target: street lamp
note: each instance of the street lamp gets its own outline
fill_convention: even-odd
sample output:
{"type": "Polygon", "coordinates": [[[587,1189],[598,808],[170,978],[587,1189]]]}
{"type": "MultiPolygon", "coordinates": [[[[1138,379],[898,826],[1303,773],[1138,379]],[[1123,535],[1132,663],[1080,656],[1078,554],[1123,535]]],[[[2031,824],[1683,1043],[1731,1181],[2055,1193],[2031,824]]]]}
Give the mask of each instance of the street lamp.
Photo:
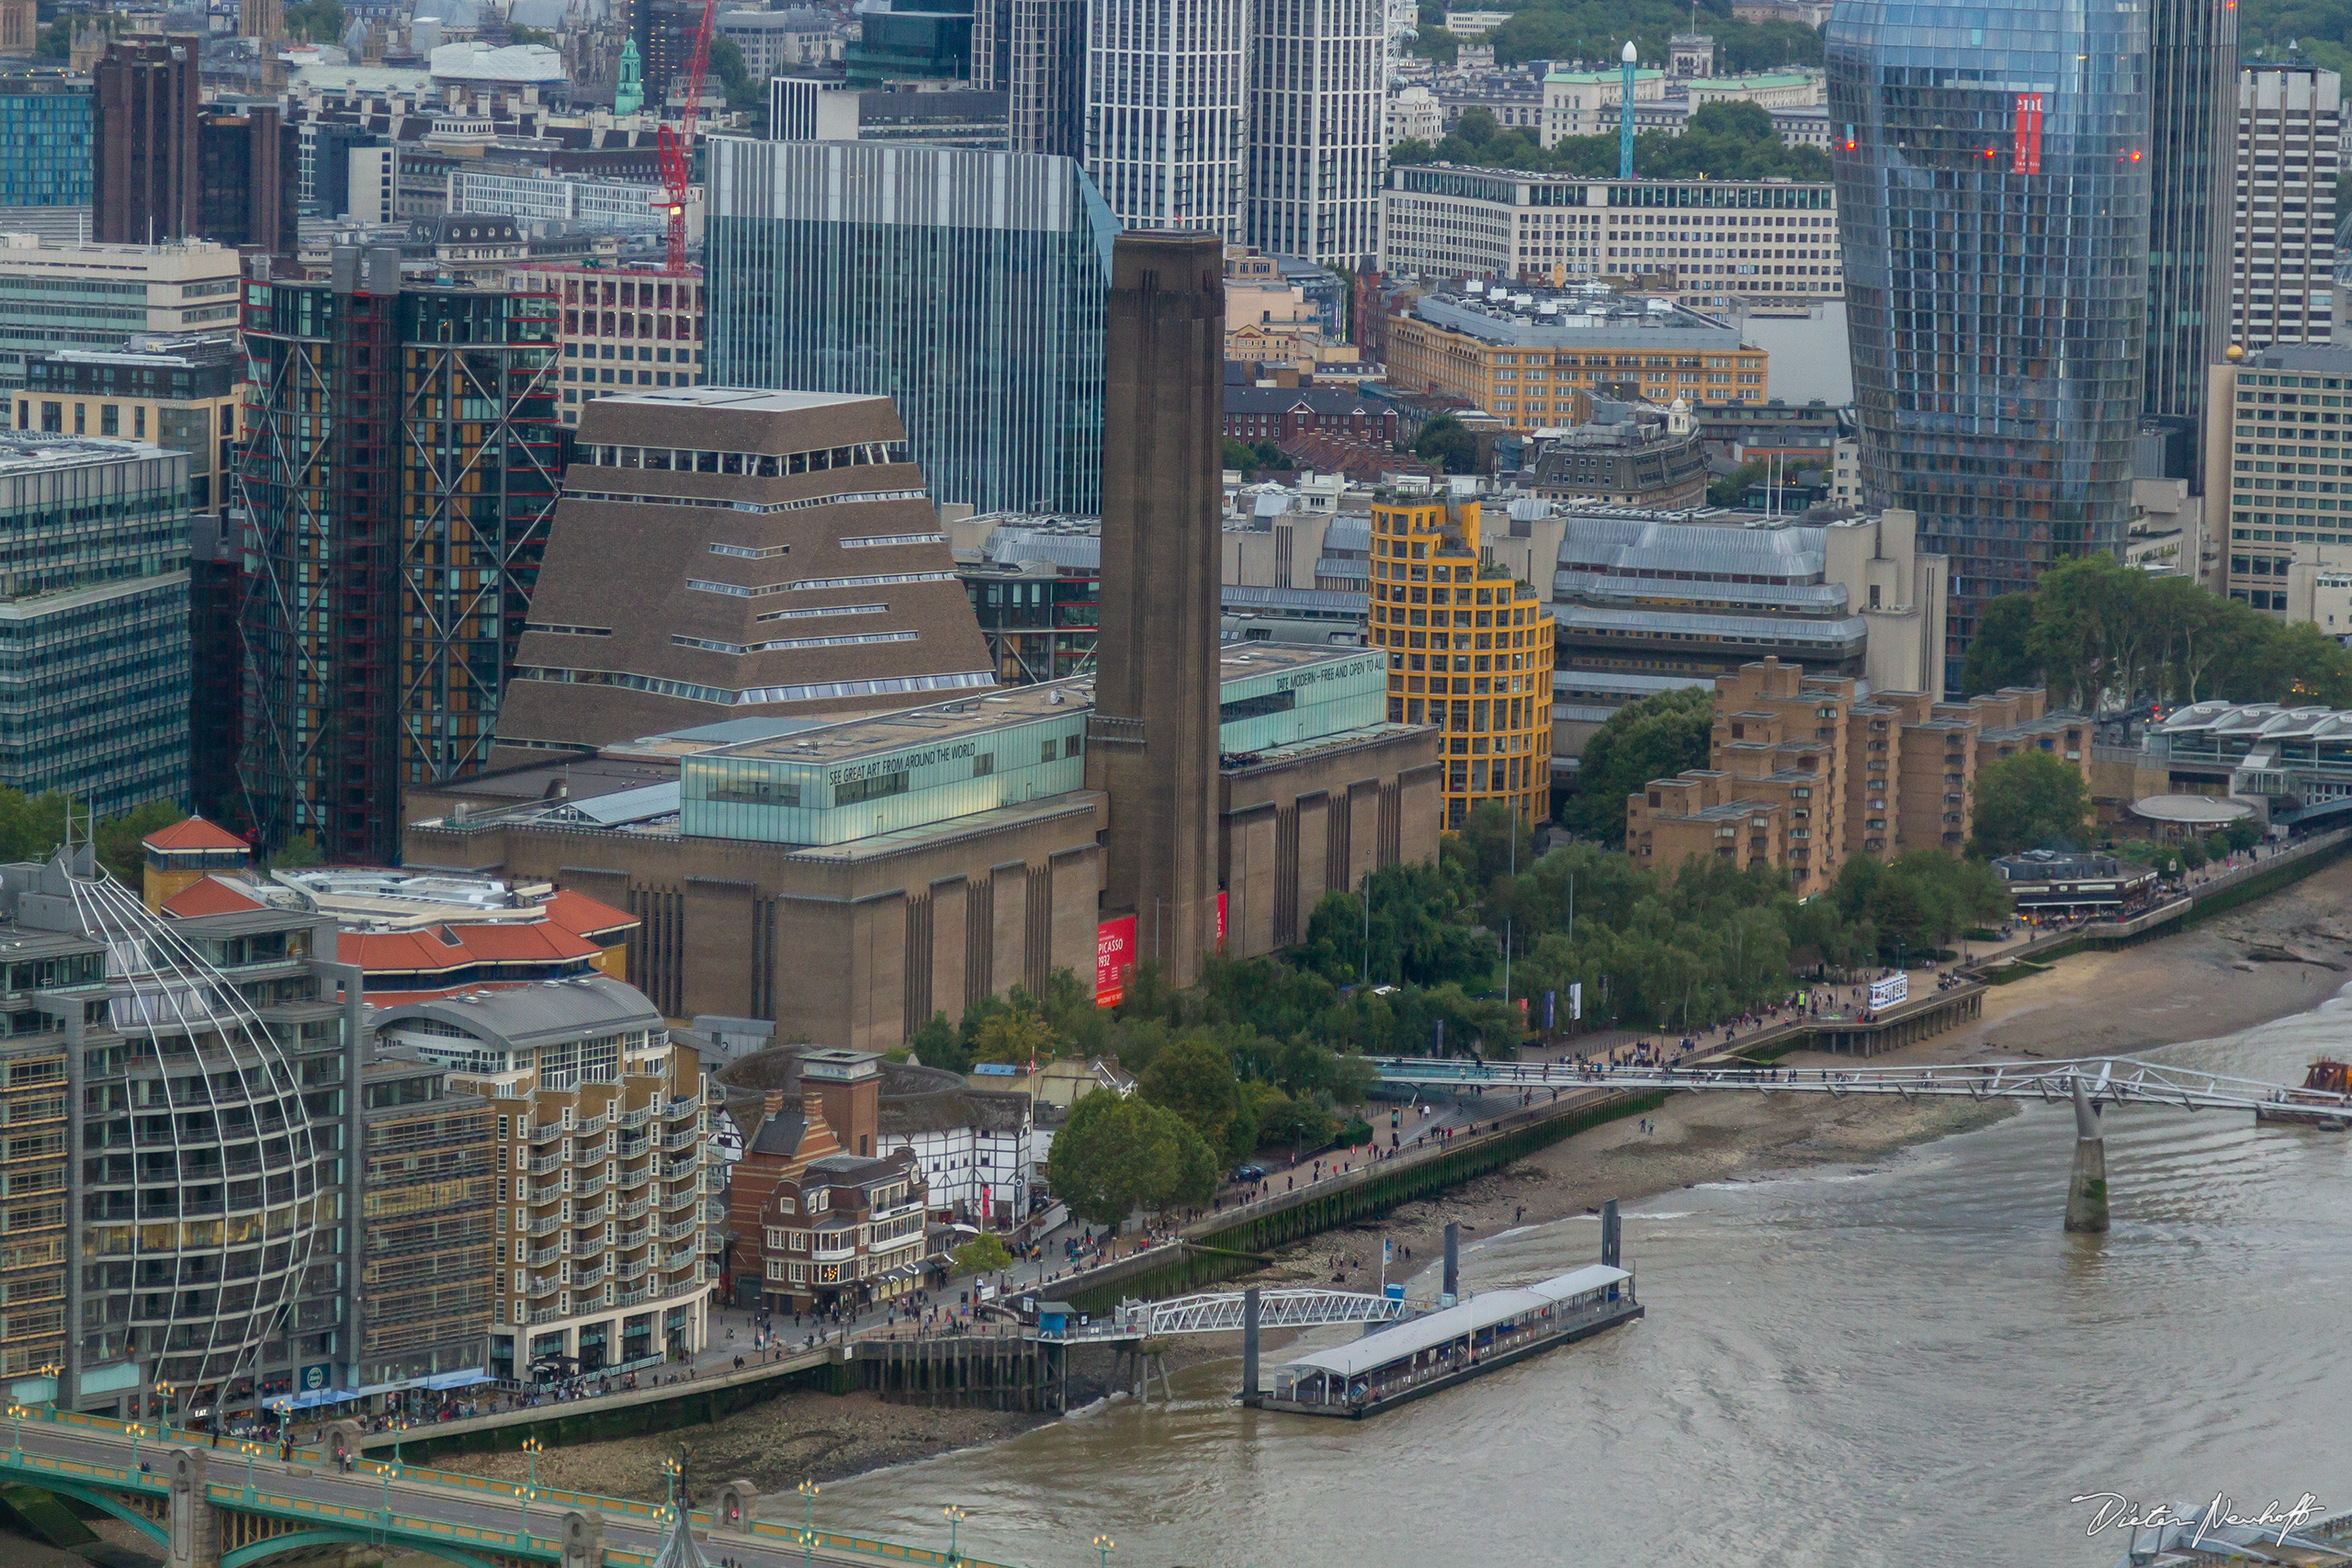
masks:
{"type": "Polygon", "coordinates": [[[16,1460],[21,1461],[23,1456],[22,1442],[22,1421],[28,1411],[22,1404],[12,1402],[7,1412],[15,1423],[15,1436],[13,1453],[16,1460]]]}
{"type": "Polygon", "coordinates": [[[531,1501],[535,1499],[537,1494],[536,1486],[515,1488],[515,1494],[521,1503],[522,1537],[524,1544],[527,1546],[529,1540],[528,1511],[531,1501]]]}
{"type": "Polygon", "coordinates": [[[167,1381],[157,1381],[152,1387],[157,1400],[157,1414],[159,1429],[168,1431],[170,1424],[169,1417],[169,1407],[171,1396],[175,1391],[175,1385],[167,1381]]]}
{"type": "Polygon", "coordinates": [[[543,1443],[534,1436],[525,1438],[520,1449],[526,1456],[529,1468],[528,1484],[536,1487],[536,1459],[545,1447],[543,1443]]]}
{"type": "Polygon", "coordinates": [[[379,1462],[379,1467],[383,1487],[384,1500],[383,1504],[384,1526],[388,1540],[392,1517],[390,1491],[390,1483],[395,1467],[379,1462]]]}
{"type": "Polygon", "coordinates": [[[804,1546],[804,1568],[813,1568],[813,1548],[819,1538],[819,1533],[808,1527],[792,1532],[793,1538],[804,1546]]]}
{"type": "Polygon", "coordinates": [[[1114,1545],[1114,1541],[1106,1535],[1098,1534],[1093,1540],[1091,1544],[1098,1553],[1098,1568],[1107,1568],[1107,1559],[1114,1545]]]}
{"type": "Polygon", "coordinates": [[[677,1458],[667,1458],[662,1461],[662,1468],[667,1481],[670,1506],[674,1512],[678,1505],[678,1482],[683,1472],[683,1464],[677,1458]]]}
{"type": "Polygon", "coordinates": [[[410,1428],[411,1424],[405,1417],[396,1417],[390,1424],[389,1428],[395,1437],[395,1451],[394,1465],[402,1464],[401,1454],[401,1435],[410,1428]]]}
{"type": "Polygon", "coordinates": [[[47,1363],[37,1369],[38,1374],[51,1381],[51,1392],[48,1402],[53,1408],[59,1390],[57,1381],[62,1376],[62,1365],[55,1363],[47,1363]]]}
{"type": "Polygon", "coordinates": [[[247,1480],[246,1484],[247,1501],[252,1502],[255,1492],[254,1467],[255,1455],[262,1450],[262,1445],[247,1442],[241,1444],[247,1459],[247,1480]]]}
{"type": "Polygon", "coordinates": [[[813,1502],[820,1489],[812,1480],[805,1480],[796,1488],[804,1500],[804,1529],[813,1529],[813,1502]]]}
{"type": "Polygon", "coordinates": [[[948,1558],[951,1564],[961,1560],[957,1548],[957,1529],[962,1521],[968,1517],[968,1511],[960,1506],[949,1505],[943,1509],[944,1516],[951,1525],[951,1540],[948,1558]]]}
{"type": "Polygon", "coordinates": [[[136,1471],[140,1468],[139,1450],[140,1439],[148,1433],[141,1424],[132,1423],[127,1429],[131,1439],[131,1470],[136,1471]]]}

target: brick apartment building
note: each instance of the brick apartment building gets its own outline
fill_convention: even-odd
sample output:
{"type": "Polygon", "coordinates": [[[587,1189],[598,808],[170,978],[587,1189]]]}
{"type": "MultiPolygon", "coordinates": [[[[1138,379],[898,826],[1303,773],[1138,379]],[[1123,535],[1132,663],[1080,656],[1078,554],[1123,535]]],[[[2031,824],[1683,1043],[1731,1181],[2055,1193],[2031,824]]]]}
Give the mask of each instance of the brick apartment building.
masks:
{"type": "Polygon", "coordinates": [[[2049,707],[2042,689],[2009,689],[1958,705],[1918,693],[1876,692],[1861,696],[1850,677],[1816,675],[1770,658],[1716,679],[1710,767],[1656,781],[1627,800],[1627,852],[1636,863],[1669,875],[1693,855],[1782,867],[1801,896],[1823,891],[1834,882],[1844,860],[1859,853],[1884,859],[1926,847],[1959,853],[1970,831],[1974,778],[1984,764],[2031,748],[2050,751],[2087,771],[2089,720],[2049,707]]]}

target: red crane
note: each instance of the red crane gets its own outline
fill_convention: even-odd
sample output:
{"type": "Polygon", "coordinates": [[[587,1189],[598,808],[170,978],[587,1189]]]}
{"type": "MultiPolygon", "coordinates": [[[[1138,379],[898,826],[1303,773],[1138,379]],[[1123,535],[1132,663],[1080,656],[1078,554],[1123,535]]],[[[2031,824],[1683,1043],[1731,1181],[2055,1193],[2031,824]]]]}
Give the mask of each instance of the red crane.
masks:
{"type": "Polygon", "coordinates": [[[687,233],[686,212],[692,172],[692,142],[705,85],[717,0],[703,0],[688,62],[689,92],[679,126],[674,130],[665,122],[658,130],[658,146],[666,209],[667,273],[677,276],[687,272],[687,233]]]}

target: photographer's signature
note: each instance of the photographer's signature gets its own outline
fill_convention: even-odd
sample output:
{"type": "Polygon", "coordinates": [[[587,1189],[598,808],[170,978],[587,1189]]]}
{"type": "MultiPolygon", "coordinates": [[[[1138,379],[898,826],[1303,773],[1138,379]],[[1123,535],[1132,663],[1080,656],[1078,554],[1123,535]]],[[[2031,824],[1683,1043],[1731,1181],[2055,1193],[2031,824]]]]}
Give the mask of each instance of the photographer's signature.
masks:
{"type": "Polygon", "coordinates": [[[2075,1495],[2071,1502],[2097,1504],[2086,1534],[2094,1537],[2109,1529],[2194,1531],[2182,1538],[2181,1543],[2194,1548],[2213,1533],[2225,1529],[2255,1529],[2284,1545],[2289,1535],[2324,1512],[2312,1494],[2304,1493],[2291,1507],[2274,1499],[2256,1516],[2242,1516],[2234,1511],[2234,1500],[2219,1492],[2202,1510],[2185,1514],[2177,1512],[2172,1505],[2160,1503],[2145,1508],[2118,1493],[2095,1493],[2075,1495]]]}

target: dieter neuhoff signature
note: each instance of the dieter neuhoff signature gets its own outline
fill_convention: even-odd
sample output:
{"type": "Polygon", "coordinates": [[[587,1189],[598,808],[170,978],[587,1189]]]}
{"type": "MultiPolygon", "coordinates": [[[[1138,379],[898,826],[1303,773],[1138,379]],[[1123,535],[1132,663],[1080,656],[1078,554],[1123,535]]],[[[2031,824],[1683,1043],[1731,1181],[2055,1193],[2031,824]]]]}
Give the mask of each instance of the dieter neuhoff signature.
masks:
{"type": "Polygon", "coordinates": [[[2235,1499],[2221,1492],[2201,1506],[2181,1502],[2142,1504],[2119,1493],[2099,1492],[2072,1496],[2071,1503],[2094,1506],[2086,1534],[2093,1537],[2112,1529],[2126,1529],[2135,1550],[2147,1545],[2159,1550],[2252,1544],[2260,1541],[2329,1550],[2324,1543],[2299,1538],[2293,1533],[2325,1513],[2312,1494],[2303,1493],[2291,1506],[2273,1498],[2257,1515],[2239,1514],[2235,1499]],[[2147,1542],[2143,1532],[2154,1532],[2155,1540],[2147,1542]]]}

